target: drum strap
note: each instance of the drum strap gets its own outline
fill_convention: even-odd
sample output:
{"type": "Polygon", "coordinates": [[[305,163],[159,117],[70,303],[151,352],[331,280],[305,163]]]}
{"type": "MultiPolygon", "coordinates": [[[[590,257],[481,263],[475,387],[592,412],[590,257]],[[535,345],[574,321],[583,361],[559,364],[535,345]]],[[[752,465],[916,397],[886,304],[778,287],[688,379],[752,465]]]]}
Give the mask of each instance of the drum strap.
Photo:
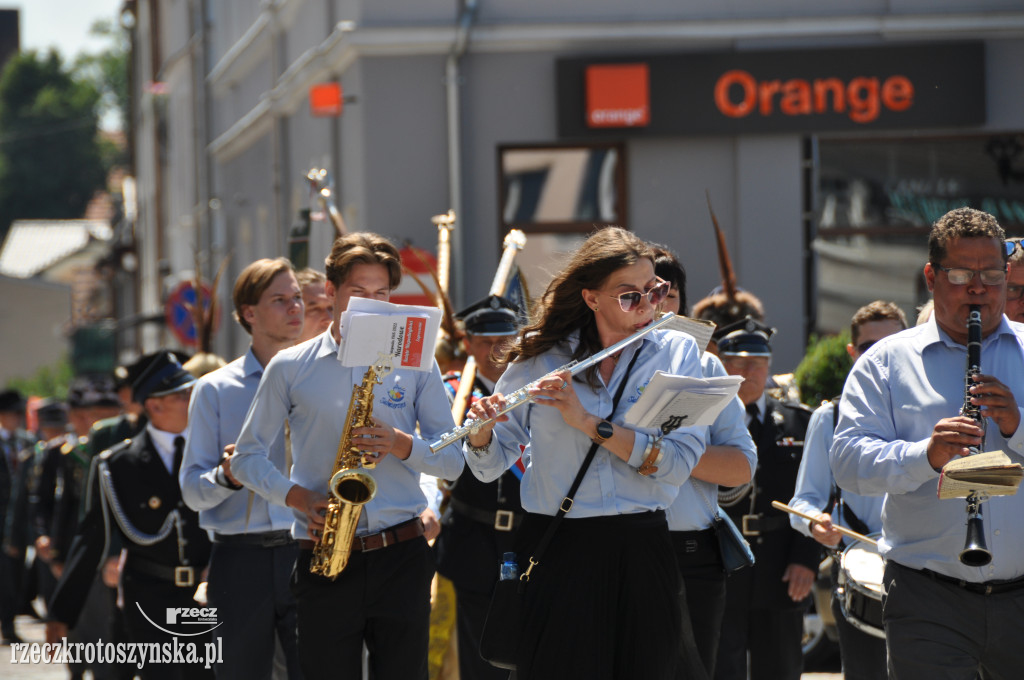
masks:
{"type": "MultiPolygon", "coordinates": [[[[826,508],[838,508],[839,515],[852,530],[866,535],[870,533],[870,530],[864,522],[843,502],[841,488],[836,484],[833,476],[833,480],[830,498],[826,508]]],[[[833,431],[836,427],[838,422],[839,401],[841,397],[838,396],[832,399],[833,415],[833,431]]]]}

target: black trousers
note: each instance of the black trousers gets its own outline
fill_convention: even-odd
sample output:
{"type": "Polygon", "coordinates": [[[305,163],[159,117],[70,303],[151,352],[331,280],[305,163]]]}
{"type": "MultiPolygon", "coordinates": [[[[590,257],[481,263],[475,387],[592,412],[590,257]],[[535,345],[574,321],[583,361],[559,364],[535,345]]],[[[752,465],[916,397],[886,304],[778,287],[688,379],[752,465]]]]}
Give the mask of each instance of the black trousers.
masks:
{"type": "Polygon", "coordinates": [[[1024,588],[989,595],[968,591],[954,584],[937,580],[891,561],[886,564],[883,580],[883,615],[888,653],[889,678],[895,680],[973,680],[980,675],[983,680],[1008,680],[1020,678],[1024,665],[1024,588]]]}
{"type": "Polygon", "coordinates": [[[425,539],[418,537],[375,551],[353,553],[344,571],[333,581],[309,572],[311,550],[300,550],[292,578],[292,591],[296,599],[299,654],[304,677],[310,680],[324,678],[357,679],[362,677],[362,653],[364,642],[369,652],[370,673],[374,680],[426,680],[429,631],[430,583],[434,573],[433,556],[425,539]]]}
{"type": "Polygon", "coordinates": [[[195,587],[176,587],[172,582],[131,571],[130,566],[125,568],[121,578],[125,613],[125,628],[129,640],[136,643],[156,643],[161,645],[162,653],[181,651],[181,655],[166,657],[160,663],[147,661],[144,667],[136,672],[144,680],[214,680],[212,664],[207,668],[208,655],[215,647],[209,631],[197,636],[181,629],[191,628],[204,630],[206,626],[183,626],[171,627],[167,622],[167,608],[194,608],[198,606],[193,599],[195,587]],[[198,655],[195,662],[190,663],[182,647],[192,645],[198,655]],[[183,631],[177,635],[166,632],[183,631]]]}
{"type": "MultiPolygon", "coordinates": [[[[517,663],[519,680],[582,678],[589,680],[674,680],[680,660],[679,643],[681,632],[680,579],[664,514],[660,512],[562,520],[539,565],[533,568],[523,601],[523,629],[517,663]]],[[[522,524],[517,542],[518,561],[523,568],[552,517],[529,513],[522,524]]]]}
{"type": "Polygon", "coordinates": [[[506,680],[510,671],[492,666],[479,655],[480,639],[490,602],[490,597],[470,590],[456,588],[456,604],[458,644],[459,674],[460,680],[506,680]]]}
{"type": "Polygon", "coordinates": [[[11,556],[5,550],[0,550],[0,632],[5,639],[12,639],[15,635],[14,619],[19,612],[21,585],[24,575],[24,557],[11,556]]]}
{"type": "Polygon", "coordinates": [[[289,680],[302,679],[296,636],[296,606],[290,587],[291,576],[298,554],[298,548],[295,542],[275,547],[215,542],[212,547],[208,581],[208,603],[218,608],[218,620],[223,623],[212,634],[220,639],[224,662],[214,667],[217,679],[270,680],[273,668],[276,637],[284,652],[289,680]]]}
{"type": "Polygon", "coordinates": [[[708,677],[713,677],[726,601],[726,578],[719,551],[717,538],[713,529],[700,531],[684,532],[671,532],[673,545],[684,587],[684,609],[688,614],[697,650],[708,677]]]}
{"type": "MultiPolygon", "coordinates": [[[[799,680],[803,665],[802,653],[803,609],[751,608],[755,566],[728,576],[726,584],[726,603],[715,673],[716,680],[748,680],[747,651],[750,655],[750,680],[799,680]]],[[[780,581],[777,588],[784,588],[785,584],[780,581]]]]}

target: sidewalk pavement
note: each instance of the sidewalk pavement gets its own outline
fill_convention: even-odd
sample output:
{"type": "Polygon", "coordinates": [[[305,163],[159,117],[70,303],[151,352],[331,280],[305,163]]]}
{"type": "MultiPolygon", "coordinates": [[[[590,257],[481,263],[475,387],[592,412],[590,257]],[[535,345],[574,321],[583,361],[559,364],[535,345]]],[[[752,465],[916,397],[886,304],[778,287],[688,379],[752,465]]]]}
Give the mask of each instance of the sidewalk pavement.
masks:
{"type": "MultiPolygon", "coordinates": [[[[15,680],[65,680],[69,675],[67,668],[62,664],[41,663],[29,664],[13,663],[12,655],[14,647],[4,646],[0,648],[0,678],[15,680]]],[[[45,642],[45,624],[37,619],[27,616],[18,616],[15,625],[19,636],[27,643],[34,642],[40,643],[45,642]]]]}

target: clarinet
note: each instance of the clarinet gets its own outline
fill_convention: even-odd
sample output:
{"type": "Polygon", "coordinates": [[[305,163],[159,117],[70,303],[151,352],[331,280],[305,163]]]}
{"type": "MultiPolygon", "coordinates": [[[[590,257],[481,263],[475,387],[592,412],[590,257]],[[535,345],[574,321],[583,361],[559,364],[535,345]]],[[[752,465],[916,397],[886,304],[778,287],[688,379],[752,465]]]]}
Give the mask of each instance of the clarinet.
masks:
{"type": "Polygon", "coordinates": [[[542,380],[554,373],[566,370],[573,376],[600,362],[654,330],[663,326],[677,315],[668,312],[633,334],[581,361],[574,360],[544,376],[505,396],[506,404],[493,418],[485,420],[471,420],[467,423],[445,433],[429,447],[433,453],[469,435],[478,432],[480,428],[515,408],[533,400],[529,392],[542,380]]]}
{"type": "MultiPolygon", "coordinates": [[[[959,415],[969,417],[981,425],[984,425],[980,407],[971,403],[971,388],[974,384],[973,377],[981,372],[980,368],[982,333],[980,306],[970,305],[967,323],[967,363],[965,375],[964,402],[959,415]]],[[[992,560],[992,553],[987,549],[981,512],[981,504],[984,499],[973,491],[966,497],[967,531],[964,549],[959,554],[959,561],[967,566],[978,567],[986,565],[992,560]]],[[[980,448],[971,446],[969,455],[975,455],[980,452],[980,448]]]]}

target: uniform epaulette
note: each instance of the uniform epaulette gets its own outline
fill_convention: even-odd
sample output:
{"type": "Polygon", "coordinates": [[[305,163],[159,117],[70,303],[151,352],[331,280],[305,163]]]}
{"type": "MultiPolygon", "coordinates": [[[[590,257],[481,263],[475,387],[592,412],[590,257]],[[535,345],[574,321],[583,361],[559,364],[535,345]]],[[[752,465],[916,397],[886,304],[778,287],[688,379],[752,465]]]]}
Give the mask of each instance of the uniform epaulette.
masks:
{"type": "Polygon", "coordinates": [[[124,439],[123,441],[105,450],[98,455],[99,458],[103,460],[107,460],[115,454],[127,448],[131,443],[132,439],[124,439]]]}
{"type": "Polygon", "coordinates": [[[103,419],[95,422],[90,429],[91,433],[110,427],[117,425],[122,416],[119,415],[103,419]]]}

